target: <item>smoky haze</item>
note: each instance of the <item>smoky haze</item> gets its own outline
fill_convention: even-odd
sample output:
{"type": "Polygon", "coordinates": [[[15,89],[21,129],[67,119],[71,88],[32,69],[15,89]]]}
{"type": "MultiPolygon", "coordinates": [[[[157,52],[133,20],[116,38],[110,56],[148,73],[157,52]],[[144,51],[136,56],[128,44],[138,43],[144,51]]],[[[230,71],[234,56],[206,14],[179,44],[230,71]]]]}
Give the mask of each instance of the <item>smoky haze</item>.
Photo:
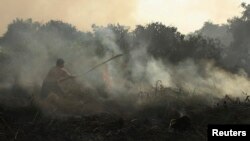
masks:
{"type": "MultiPolygon", "coordinates": [[[[39,96],[39,92],[35,89],[40,89],[44,79],[50,68],[54,66],[57,58],[63,58],[66,62],[65,66],[73,74],[78,76],[75,80],[79,83],[65,82],[64,86],[80,84],[84,92],[103,102],[111,100],[113,101],[126,100],[137,95],[139,91],[150,91],[155,85],[158,80],[161,80],[164,86],[171,89],[180,89],[188,93],[193,93],[203,95],[210,95],[221,97],[227,94],[235,96],[241,96],[242,91],[248,92],[250,88],[249,73],[249,65],[245,62],[249,61],[248,52],[249,43],[248,39],[249,17],[248,13],[250,6],[245,4],[241,4],[245,11],[241,17],[236,17],[232,19],[224,26],[215,25],[211,23],[206,23],[202,29],[190,35],[185,35],[179,32],[177,28],[159,23],[151,23],[144,26],[138,24],[135,29],[131,31],[128,26],[116,25],[101,26],[95,25],[92,26],[92,32],[83,32],[78,30],[70,24],[59,21],[52,20],[44,24],[27,19],[28,20],[17,19],[10,23],[7,32],[0,38],[1,54],[1,88],[4,89],[20,88],[25,91],[27,95],[34,95],[39,96]],[[123,55],[90,72],[86,75],[82,75],[92,67],[118,54],[123,54],[123,55]],[[216,29],[221,30],[207,30],[207,28],[216,29]],[[211,35],[215,35],[214,40],[211,35]]],[[[73,103],[80,100],[76,97],[73,103]]],[[[136,103],[135,98],[132,102],[136,103]]],[[[94,111],[96,109],[91,106],[94,111]]]]}
{"type": "Polygon", "coordinates": [[[122,0],[99,0],[95,1],[81,0],[73,0],[75,1],[66,0],[62,1],[58,0],[24,0],[20,1],[14,0],[0,0],[0,13],[1,17],[0,30],[0,35],[7,31],[7,26],[14,18],[24,18],[22,19],[32,18],[33,20],[45,23],[52,19],[59,20],[75,25],[80,30],[91,30],[91,24],[105,25],[111,23],[118,23],[133,27],[136,24],[143,24],[154,21],[160,21],[168,25],[170,24],[178,27],[179,31],[186,33],[192,32],[200,28],[205,21],[209,20],[215,23],[225,23],[228,18],[235,16],[239,16],[242,9],[239,5],[242,1],[249,2],[249,0],[219,0],[221,1],[213,0],[206,1],[192,0],[179,0],[175,1],[169,0],[130,0],[126,1],[122,0]]]}
{"type": "Polygon", "coordinates": [[[20,1],[12,0],[1,0],[0,3],[1,22],[0,27],[0,34],[6,32],[7,26],[13,19],[18,18],[23,18],[25,19],[30,18],[44,23],[50,20],[50,19],[66,21],[75,25],[81,30],[90,30],[92,24],[98,24],[105,25],[109,23],[121,23],[127,25],[135,25],[135,17],[136,1],[132,0],[125,1],[109,0],[87,1],[89,0],[77,0],[73,1],[67,0],[62,1],[58,0],[52,0],[48,1],[40,0],[24,0],[20,1]]]}

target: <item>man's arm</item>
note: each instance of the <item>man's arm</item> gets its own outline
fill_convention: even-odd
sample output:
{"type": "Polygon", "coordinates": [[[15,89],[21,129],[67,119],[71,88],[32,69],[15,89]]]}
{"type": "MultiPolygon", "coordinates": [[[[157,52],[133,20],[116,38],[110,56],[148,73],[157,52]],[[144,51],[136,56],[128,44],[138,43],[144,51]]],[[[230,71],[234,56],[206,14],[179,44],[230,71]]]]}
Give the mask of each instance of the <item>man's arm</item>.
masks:
{"type": "Polygon", "coordinates": [[[64,68],[62,69],[63,75],[63,76],[60,80],[59,78],[59,82],[62,82],[66,80],[75,78],[75,76],[74,76],[65,69],[64,68]]]}

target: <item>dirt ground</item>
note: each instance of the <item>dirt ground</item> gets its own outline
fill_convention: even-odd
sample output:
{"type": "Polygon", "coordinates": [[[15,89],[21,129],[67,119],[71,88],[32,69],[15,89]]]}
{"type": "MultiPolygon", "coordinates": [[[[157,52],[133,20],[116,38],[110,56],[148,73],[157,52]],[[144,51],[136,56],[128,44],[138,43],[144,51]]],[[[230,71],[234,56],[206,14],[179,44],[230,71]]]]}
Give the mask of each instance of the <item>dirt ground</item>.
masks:
{"type": "MultiPolygon", "coordinates": [[[[223,123],[238,124],[244,123],[249,125],[250,121],[250,103],[242,101],[239,103],[223,98],[218,99],[215,101],[211,101],[211,98],[205,96],[195,95],[190,96],[173,93],[173,94],[151,97],[144,96],[138,97],[139,100],[137,105],[126,104],[122,105],[122,101],[118,102],[107,101],[99,105],[94,104],[96,107],[106,105],[110,110],[109,111],[101,110],[88,114],[85,112],[77,114],[78,111],[71,112],[74,113],[69,115],[56,114],[58,109],[51,109],[50,114],[44,112],[44,111],[36,102],[32,101],[24,106],[7,106],[6,102],[0,106],[0,140],[3,141],[46,141],[119,141],[132,141],[136,140],[151,141],[171,140],[178,141],[205,141],[206,137],[207,125],[212,123],[225,124],[223,123]],[[114,109],[120,109],[120,111],[114,109]]],[[[7,101],[10,105],[19,99],[7,101]]],[[[65,111],[73,110],[74,107],[68,107],[65,111]]],[[[80,106],[76,104],[75,106],[80,106]]]]}

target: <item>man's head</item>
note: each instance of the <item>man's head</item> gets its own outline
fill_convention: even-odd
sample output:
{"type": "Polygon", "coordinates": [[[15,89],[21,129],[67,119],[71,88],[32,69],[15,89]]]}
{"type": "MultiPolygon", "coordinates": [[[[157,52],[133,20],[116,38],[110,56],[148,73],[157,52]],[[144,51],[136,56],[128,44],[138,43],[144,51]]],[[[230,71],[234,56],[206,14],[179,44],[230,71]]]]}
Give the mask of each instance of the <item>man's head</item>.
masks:
{"type": "Polygon", "coordinates": [[[56,65],[58,67],[64,67],[64,60],[60,58],[58,60],[57,58],[56,65]]]}

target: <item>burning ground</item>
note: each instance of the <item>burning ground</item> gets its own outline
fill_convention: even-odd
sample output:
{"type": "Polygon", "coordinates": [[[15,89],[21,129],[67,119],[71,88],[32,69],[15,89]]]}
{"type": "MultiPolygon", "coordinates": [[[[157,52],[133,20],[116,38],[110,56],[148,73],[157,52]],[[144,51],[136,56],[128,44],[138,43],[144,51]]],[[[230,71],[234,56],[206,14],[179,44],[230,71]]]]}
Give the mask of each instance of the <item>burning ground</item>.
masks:
{"type": "MultiPolygon", "coordinates": [[[[85,140],[166,140],[206,140],[206,136],[207,124],[214,123],[224,124],[229,123],[240,124],[244,123],[246,124],[250,122],[249,111],[250,113],[250,105],[249,101],[241,100],[240,104],[235,98],[214,99],[214,97],[204,96],[193,93],[185,93],[179,90],[174,90],[162,87],[157,90],[157,93],[140,93],[137,97],[133,97],[139,101],[136,105],[123,105],[124,101],[116,101],[117,103],[110,102],[105,103],[106,109],[99,113],[87,114],[74,113],[74,115],[68,116],[59,115],[57,110],[52,115],[45,115],[44,113],[34,100],[29,99],[30,103],[25,106],[9,107],[2,105],[1,108],[1,121],[0,136],[2,140],[58,140],[62,141],[67,140],[72,140],[76,141],[85,140]]],[[[72,110],[81,108],[84,109],[84,105],[71,105],[72,110]]]]}

